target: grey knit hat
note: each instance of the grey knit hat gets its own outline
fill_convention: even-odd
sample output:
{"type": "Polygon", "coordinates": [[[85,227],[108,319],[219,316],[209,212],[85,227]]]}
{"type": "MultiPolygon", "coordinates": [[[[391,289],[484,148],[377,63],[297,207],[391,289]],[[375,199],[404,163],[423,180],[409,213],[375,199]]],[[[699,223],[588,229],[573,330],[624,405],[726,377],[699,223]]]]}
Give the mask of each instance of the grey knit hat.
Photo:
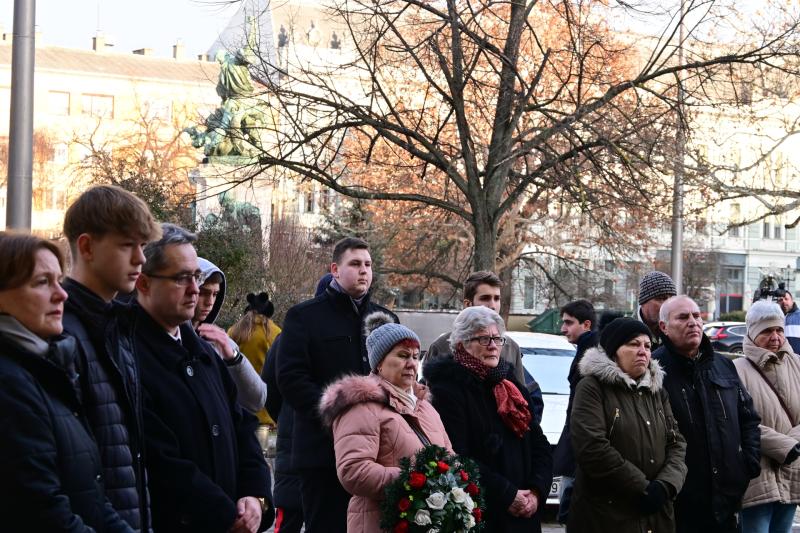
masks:
{"type": "Polygon", "coordinates": [[[652,271],[645,275],[641,280],[639,286],[639,305],[642,305],[648,301],[658,297],[668,298],[677,295],[677,290],[673,281],[669,275],[659,271],[652,271]]]}
{"type": "Polygon", "coordinates": [[[367,316],[364,323],[365,334],[367,334],[366,343],[370,367],[374,371],[386,355],[400,342],[407,339],[413,340],[419,345],[420,341],[417,335],[410,329],[394,321],[393,317],[386,313],[382,312],[374,312],[367,316]]]}

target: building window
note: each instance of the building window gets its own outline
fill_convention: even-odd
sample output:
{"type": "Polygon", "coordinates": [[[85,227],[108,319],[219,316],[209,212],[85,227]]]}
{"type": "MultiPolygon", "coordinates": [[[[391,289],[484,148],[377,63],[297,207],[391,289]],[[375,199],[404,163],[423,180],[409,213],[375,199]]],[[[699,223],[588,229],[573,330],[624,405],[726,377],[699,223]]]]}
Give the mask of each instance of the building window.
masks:
{"type": "Polygon", "coordinates": [[[48,110],[50,114],[61,116],[69,116],[70,112],[70,93],[62,91],[48,91],[48,110]]]}
{"type": "Polygon", "coordinates": [[[728,233],[730,237],[737,238],[741,237],[741,227],[739,226],[733,226],[735,227],[730,227],[728,233]]]}
{"type": "Polygon", "coordinates": [[[604,294],[607,296],[612,296],[614,292],[614,280],[609,279],[605,279],[607,280],[604,280],[604,294]]]}
{"type": "Polygon", "coordinates": [[[533,309],[535,306],[535,277],[529,276],[524,278],[524,309],[533,309]]]}
{"type": "Polygon", "coordinates": [[[82,97],[82,115],[100,118],[114,118],[114,97],[109,95],[83,94],[82,97]]]}
{"type": "Polygon", "coordinates": [[[774,224],[773,229],[773,235],[774,239],[781,239],[782,237],[782,224],[778,221],[777,220],[774,224]]]}
{"type": "Polygon", "coordinates": [[[58,143],[54,146],[53,155],[53,162],[57,164],[67,164],[69,161],[69,146],[65,143],[58,143]]]}
{"type": "Polygon", "coordinates": [[[770,224],[767,220],[763,220],[763,228],[762,237],[766,239],[768,239],[771,237],[770,224]]]}
{"type": "Polygon", "coordinates": [[[311,191],[307,191],[304,195],[304,212],[308,213],[312,213],[314,209],[314,193],[312,189],[311,191]]]}
{"type": "Polygon", "coordinates": [[[144,115],[149,119],[160,119],[166,121],[172,120],[172,106],[170,101],[146,101],[143,106],[144,115]]]}
{"type": "Polygon", "coordinates": [[[615,269],[615,265],[614,261],[608,260],[606,260],[604,265],[605,269],[605,271],[609,272],[613,272],[615,269]]]}

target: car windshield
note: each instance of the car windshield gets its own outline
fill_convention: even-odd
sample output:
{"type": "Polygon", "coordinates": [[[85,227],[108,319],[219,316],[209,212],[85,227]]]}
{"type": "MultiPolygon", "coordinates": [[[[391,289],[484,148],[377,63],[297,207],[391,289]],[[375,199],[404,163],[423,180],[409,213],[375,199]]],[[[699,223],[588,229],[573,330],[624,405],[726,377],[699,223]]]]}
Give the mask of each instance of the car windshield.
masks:
{"type": "Polygon", "coordinates": [[[575,354],[575,349],[547,348],[535,348],[521,347],[523,365],[527,373],[531,375],[538,382],[543,394],[569,395],[569,387],[568,376],[570,367],[575,354]]]}

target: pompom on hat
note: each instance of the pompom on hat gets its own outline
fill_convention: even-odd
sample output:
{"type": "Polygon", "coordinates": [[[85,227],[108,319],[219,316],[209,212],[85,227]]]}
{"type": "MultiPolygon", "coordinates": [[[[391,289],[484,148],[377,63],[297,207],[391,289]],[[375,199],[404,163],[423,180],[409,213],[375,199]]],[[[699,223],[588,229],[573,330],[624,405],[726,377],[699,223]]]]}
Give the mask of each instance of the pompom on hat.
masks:
{"type": "Polygon", "coordinates": [[[266,292],[262,292],[258,294],[250,293],[247,294],[246,299],[248,304],[244,312],[254,311],[269,318],[274,314],[274,306],[266,292]]]}
{"type": "Polygon", "coordinates": [[[409,328],[395,322],[393,317],[383,312],[375,312],[370,314],[365,318],[364,329],[366,336],[366,344],[370,366],[373,372],[387,354],[399,343],[405,340],[414,341],[419,347],[420,341],[417,335],[409,328]]]}
{"type": "Polygon", "coordinates": [[[645,275],[641,280],[639,286],[639,296],[638,301],[640,306],[649,301],[657,297],[668,298],[677,295],[677,289],[671,277],[663,272],[657,271],[652,271],[645,275]]]}
{"type": "Polygon", "coordinates": [[[627,342],[641,335],[646,335],[651,339],[651,333],[648,327],[643,323],[637,320],[630,318],[624,317],[614,319],[602,331],[600,337],[600,345],[606,353],[609,358],[614,358],[618,349],[627,342]]]}

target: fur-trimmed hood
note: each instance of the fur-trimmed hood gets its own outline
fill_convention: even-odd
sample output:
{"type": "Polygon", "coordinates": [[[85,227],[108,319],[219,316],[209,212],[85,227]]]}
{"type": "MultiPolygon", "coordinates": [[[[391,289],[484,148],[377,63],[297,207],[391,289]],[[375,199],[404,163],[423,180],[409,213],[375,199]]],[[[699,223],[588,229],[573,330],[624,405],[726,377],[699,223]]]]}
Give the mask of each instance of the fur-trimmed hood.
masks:
{"type": "MultiPolygon", "coordinates": [[[[335,420],[349,408],[360,403],[373,402],[393,408],[402,414],[409,414],[400,401],[393,398],[396,393],[386,381],[377,375],[372,374],[367,376],[351,375],[345,376],[327,386],[322,396],[319,407],[319,412],[324,426],[330,428],[335,420]]],[[[419,384],[414,384],[414,393],[419,401],[428,398],[428,390],[426,386],[419,384]]]]}
{"type": "Polygon", "coordinates": [[[662,389],[665,373],[657,360],[651,358],[648,369],[645,374],[638,382],[623,372],[616,362],[609,357],[600,346],[588,349],[578,365],[581,376],[595,376],[601,383],[631,388],[649,388],[654,394],[662,389]]]}

